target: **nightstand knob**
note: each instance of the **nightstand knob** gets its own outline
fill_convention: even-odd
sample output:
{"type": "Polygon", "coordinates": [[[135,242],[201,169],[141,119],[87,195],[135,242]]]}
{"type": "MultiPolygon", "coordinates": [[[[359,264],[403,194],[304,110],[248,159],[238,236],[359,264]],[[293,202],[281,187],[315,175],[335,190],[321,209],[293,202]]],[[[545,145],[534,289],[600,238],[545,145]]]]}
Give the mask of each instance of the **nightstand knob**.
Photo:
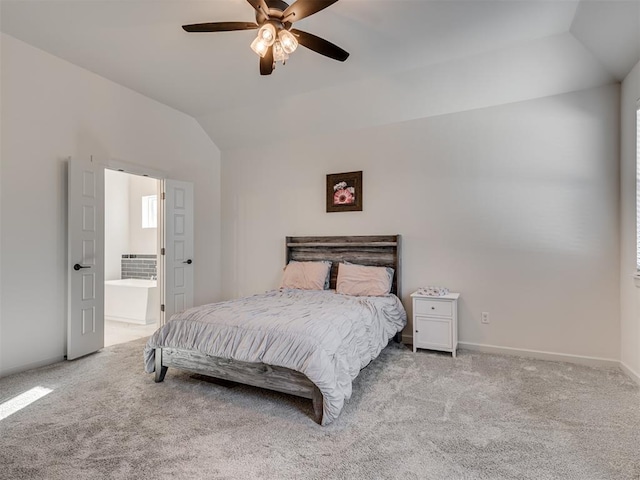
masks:
{"type": "Polygon", "coordinates": [[[435,307],[433,306],[430,308],[433,310],[435,310],[435,307]]]}

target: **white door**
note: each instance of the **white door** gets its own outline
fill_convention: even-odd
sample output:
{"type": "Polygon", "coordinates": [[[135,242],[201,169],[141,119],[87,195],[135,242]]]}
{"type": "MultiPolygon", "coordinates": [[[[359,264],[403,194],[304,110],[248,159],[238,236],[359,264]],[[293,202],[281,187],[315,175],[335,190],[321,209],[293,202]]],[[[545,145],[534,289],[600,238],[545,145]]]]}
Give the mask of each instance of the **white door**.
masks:
{"type": "Polygon", "coordinates": [[[194,191],[192,183],[166,179],[164,183],[164,238],[164,302],[164,321],[169,320],[174,313],[183,311],[193,306],[194,290],[194,212],[194,191]]]}
{"type": "Polygon", "coordinates": [[[67,333],[67,359],[71,360],[99,350],[104,347],[104,167],[91,158],[90,160],[80,159],[69,159],[68,189],[68,310],[67,333]]]}

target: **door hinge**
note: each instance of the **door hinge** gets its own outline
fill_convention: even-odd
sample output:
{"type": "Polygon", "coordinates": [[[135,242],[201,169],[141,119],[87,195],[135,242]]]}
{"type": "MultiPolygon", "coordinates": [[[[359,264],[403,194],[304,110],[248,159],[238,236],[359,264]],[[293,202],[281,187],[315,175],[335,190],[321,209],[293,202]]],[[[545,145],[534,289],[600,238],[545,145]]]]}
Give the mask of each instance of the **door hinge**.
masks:
{"type": "Polygon", "coordinates": [[[161,197],[162,200],[165,200],[166,196],[165,192],[162,192],[161,197]]]}
{"type": "Polygon", "coordinates": [[[161,304],[160,308],[161,312],[164,312],[165,310],[165,305],[163,304],[161,304]]]}
{"type": "Polygon", "coordinates": [[[165,255],[165,249],[163,246],[161,249],[161,255],[165,255]]]}

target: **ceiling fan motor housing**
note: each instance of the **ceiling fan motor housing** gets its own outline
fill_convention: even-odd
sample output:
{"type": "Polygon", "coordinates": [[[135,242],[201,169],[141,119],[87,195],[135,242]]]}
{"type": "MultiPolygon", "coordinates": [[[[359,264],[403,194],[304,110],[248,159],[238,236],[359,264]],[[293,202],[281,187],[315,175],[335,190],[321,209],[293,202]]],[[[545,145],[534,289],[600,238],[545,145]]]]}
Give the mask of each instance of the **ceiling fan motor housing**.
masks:
{"type": "MultiPolygon", "coordinates": [[[[287,3],[281,0],[265,0],[265,2],[269,8],[269,12],[264,12],[260,10],[256,10],[256,21],[260,26],[267,21],[272,20],[278,20],[282,19],[283,13],[289,6],[287,3]]],[[[287,22],[290,27],[291,23],[287,22]]]]}

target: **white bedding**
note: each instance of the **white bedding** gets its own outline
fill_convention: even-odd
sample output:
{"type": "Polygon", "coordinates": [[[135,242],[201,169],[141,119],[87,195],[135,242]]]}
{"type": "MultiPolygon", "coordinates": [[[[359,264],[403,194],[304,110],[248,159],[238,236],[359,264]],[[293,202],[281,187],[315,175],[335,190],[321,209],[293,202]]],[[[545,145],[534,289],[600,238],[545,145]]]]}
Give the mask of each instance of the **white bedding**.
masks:
{"type": "Polygon", "coordinates": [[[321,390],[324,400],[323,425],[330,424],[339,414],[345,401],[351,397],[352,381],[363,367],[376,357],[392,337],[406,325],[406,313],[399,299],[393,295],[381,297],[356,297],[336,294],[334,290],[314,291],[292,290],[277,290],[258,295],[193,308],[173,316],[169,322],[150,337],[144,351],[145,370],[149,373],[154,372],[155,347],[169,347],[196,350],[205,354],[248,362],[257,362],[284,367],[303,373],[321,390]]]}

